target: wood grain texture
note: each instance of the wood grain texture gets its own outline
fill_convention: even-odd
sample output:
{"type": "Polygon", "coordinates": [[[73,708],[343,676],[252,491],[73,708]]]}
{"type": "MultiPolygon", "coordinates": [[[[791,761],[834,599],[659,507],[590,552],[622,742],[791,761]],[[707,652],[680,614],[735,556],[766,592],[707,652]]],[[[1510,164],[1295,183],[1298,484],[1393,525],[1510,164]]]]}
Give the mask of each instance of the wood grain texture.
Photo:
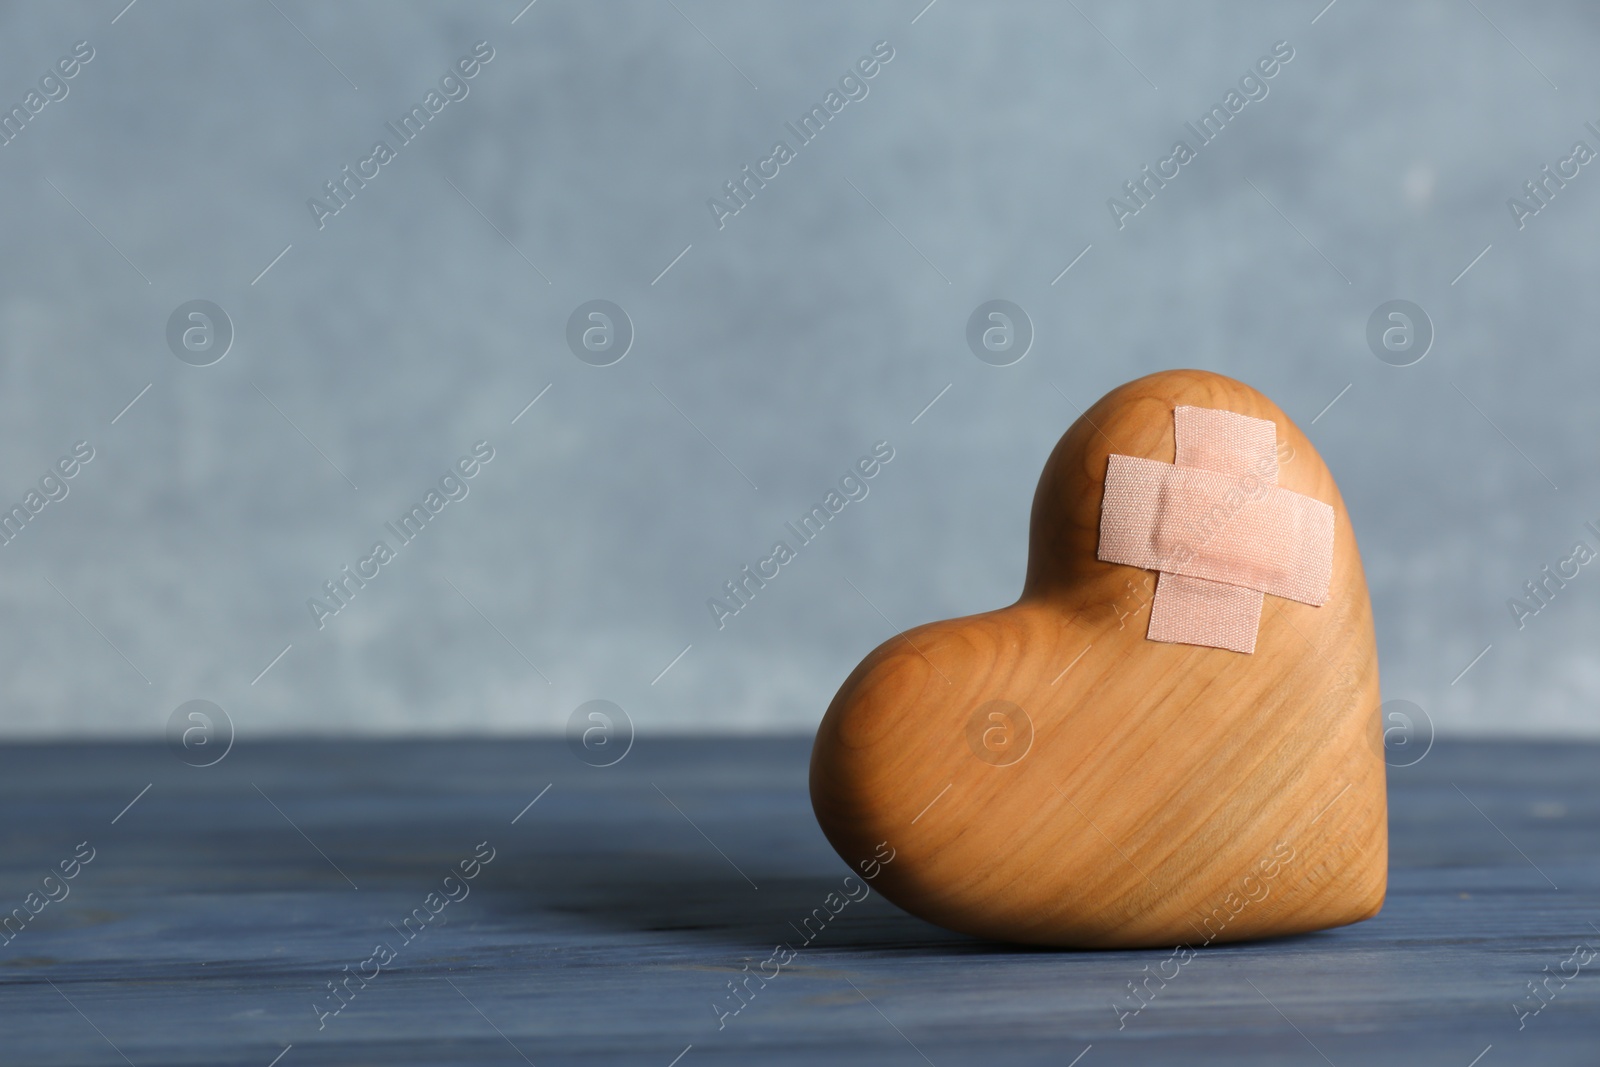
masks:
{"type": "Polygon", "coordinates": [[[1066,432],[1047,461],[1034,499],[1026,581],[1019,601],[997,611],[916,627],[874,649],[845,681],[818,728],[811,768],[812,805],[826,836],[852,868],[889,849],[895,857],[874,885],[913,914],[961,932],[1022,943],[1101,948],[1225,942],[1315,930],[1369,919],[1383,905],[1387,870],[1386,798],[1377,664],[1368,594],[1348,514],[1330,473],[1300,430],[1270,401],[1242,383],[1200,371],[1173,371],[1142,378],[1107,394],[1066,432]],[[1327,502],[1336,512],[1330,599],[1319,608],[1267,596],[1254,655],[1145,639],[1156,574],[1096,559],[1102,486],[1110,453],[1174,461],[1173,408],[1186,403],[1272,420],[1277,427],[1281,487],[1327,502]]]}

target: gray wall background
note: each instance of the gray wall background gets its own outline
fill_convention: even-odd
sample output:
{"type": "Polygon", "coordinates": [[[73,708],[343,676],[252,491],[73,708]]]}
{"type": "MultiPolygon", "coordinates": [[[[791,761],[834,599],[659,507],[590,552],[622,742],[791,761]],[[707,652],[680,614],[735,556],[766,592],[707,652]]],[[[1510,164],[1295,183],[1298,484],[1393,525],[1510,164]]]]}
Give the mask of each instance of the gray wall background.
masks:
{"type": "Polygon", "coordinates": [[[1505,202],[1600,123],[1600,12],[1585,4],[1201,3],[717,2],[223,3],[102,0],[7,5],[0,16],[0,103],[9,109],[80,39],[96,56],[0,153],[0,497],[15,502],[79,439],[97,455],[0,555],[0,732],[13,737],[159,735],[177,704],[202,697],[227,708],[242,738],[285,732],[518,732],[559,730],[583,700],[614,699],[643,731],[809,729],[857,658],[899,627],[1006,604],[1021,586],[1031,490],[1047,452],[1083,406],[1122,381],[1168,366],[1207,367],[1254,383],[1304,426],[1343,485],[1371,579],[1386,697],[1416,701],[1443,733],[1598,733],[1600,569],[1588,567],[1519,631],[1505,603],[1598,520],[1595,330],[1600,164],[1588,166],[1519,231],[1505,202]],[[897,453],[869,490],[720,633],[704,604],[881,438],[897,453]],[[321,632],[305,605],[480,438],[496,449],[494,461],[321,632]],[[1296,53],[1258,100],[1120,232],[1105,205],[1281,39],[1296,53]],[[896,51],[869,88],[719,232],[705,204],[882,39],[896,51]],[[305,205],[482,39],[495,58],[320,232],[305,205]],[[1030,353],[1009,368],[980,363],[964,341],[968,314],[991,297],[1021,304],[1037,333],[1030,353]],[[1364,339],[1369,314],[1395,297],[1422,305],[1437,333],[1426,359],[1403,369],[1379,362],[1364,339]],[[580,362],[564,339],[569,314],[596,297],[622,305],[637,333],[626,359],[605,368],[580,362]],[[220,304],[236,334],[220,363],[190,367],[167,349],[167,317],[192,298],[220,304]]]}

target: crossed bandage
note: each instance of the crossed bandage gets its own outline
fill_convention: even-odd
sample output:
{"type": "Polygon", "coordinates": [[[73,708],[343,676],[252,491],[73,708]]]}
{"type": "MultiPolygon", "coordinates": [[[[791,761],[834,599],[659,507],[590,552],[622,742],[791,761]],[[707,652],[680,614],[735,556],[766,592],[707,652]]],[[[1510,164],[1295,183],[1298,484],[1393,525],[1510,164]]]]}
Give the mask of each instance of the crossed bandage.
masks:
{"type": "Polygon", "coordinates": [[[1156,641],[1195,644],[1253,654],[1265,593],[1317,606],[1327,601],[1331,579],[1334,514],[1330,505],[1279,486],[1275,423],[1222,410],[1179,405],[1174,411],[1176,448],[1174,464],[1119,454],[1110,455],[1104,489],[1098,559],[1159,572],[1147,638],[1156,641]]]}

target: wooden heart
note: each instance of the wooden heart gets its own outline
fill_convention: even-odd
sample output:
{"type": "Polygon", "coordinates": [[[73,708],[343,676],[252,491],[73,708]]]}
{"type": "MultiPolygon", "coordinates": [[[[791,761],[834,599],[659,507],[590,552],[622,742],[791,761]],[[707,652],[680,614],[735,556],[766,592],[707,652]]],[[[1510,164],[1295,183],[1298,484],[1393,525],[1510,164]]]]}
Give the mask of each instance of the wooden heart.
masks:
{"type": "Polygon", "coordinates": [[[844,860],[903,909],[950,929],[988,938],[1042,945],[1113,948],[1204,944],[1303,932],[1361,921],[1379,912],[1387,884],[1386,800],[1375,645],[1368,594],[1349,517],[1330,472],[1300,430],[1265,396],[1231,379],[1200,371],[1170,371],[1128,383],[1104,397],[1065,432],[1046,464],[1033,502],[1026,581],[1019,601],[997,611],[919,626],[878,646],[846,679],[820,724],[810,767],[811,802],[823,831],[844,860]],[[1335,511],[1329,599],[1319,608],[1267,594],[1254,653],[1148,640],[1146,634],[1157,573],[1097,559],[1103,489],[1111,453],[1174,462],[1174,409],[1185,404],[1270,420],[1276,428],[1280,487],[1322,501],[1335,511]]]}

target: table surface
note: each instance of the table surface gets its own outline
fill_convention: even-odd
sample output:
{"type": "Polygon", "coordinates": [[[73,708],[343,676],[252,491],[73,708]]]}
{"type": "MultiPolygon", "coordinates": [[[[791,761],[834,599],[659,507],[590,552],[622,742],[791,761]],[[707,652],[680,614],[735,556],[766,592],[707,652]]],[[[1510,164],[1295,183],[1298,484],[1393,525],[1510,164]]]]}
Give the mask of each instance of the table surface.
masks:
{"type": "Polygon", "coordinates": [[[190,768],[161,745],[22,745],[0,748],[4,846],[0,853],[0,910],[24,909],[0,950],[4,1010],[0,1062],[22,1064],[250,1065],[369,1064],[937,1064],[1213,1064],[1596,1065],[1600,1055],[1600,960],[1573,963],[1577,946],[1600,946],[1600,748],[1579,744],[1439,742],[1419,764],[1390,771],[1391,885],[1383,913],[1355,927],[1275,941],[1203,949],[1135,1015],[1119,1016],[1129,985],[1172,953],[1021,950],[948,933],[902,913],[876,894],[848,905],[737,1013],[719,1021],[714,1002],[730,1006],[727,982],[764,962],[849,873],[823,840],[808,807],[806,739],[644,738],[616,766],[588,767],[561,741],[291,742],[237,746],[216,766],[190,768]],[[491,857],[469,882],[445,878],[476,853],[491,857]],[[348,995],[336,1001],[327,984],[358,972],[348,995]],[[1544,977],[1549,993],[1533,1001],[1527,983],[1544,977]],[[75,878],[46,879],[65,860],[75,878]]]}

